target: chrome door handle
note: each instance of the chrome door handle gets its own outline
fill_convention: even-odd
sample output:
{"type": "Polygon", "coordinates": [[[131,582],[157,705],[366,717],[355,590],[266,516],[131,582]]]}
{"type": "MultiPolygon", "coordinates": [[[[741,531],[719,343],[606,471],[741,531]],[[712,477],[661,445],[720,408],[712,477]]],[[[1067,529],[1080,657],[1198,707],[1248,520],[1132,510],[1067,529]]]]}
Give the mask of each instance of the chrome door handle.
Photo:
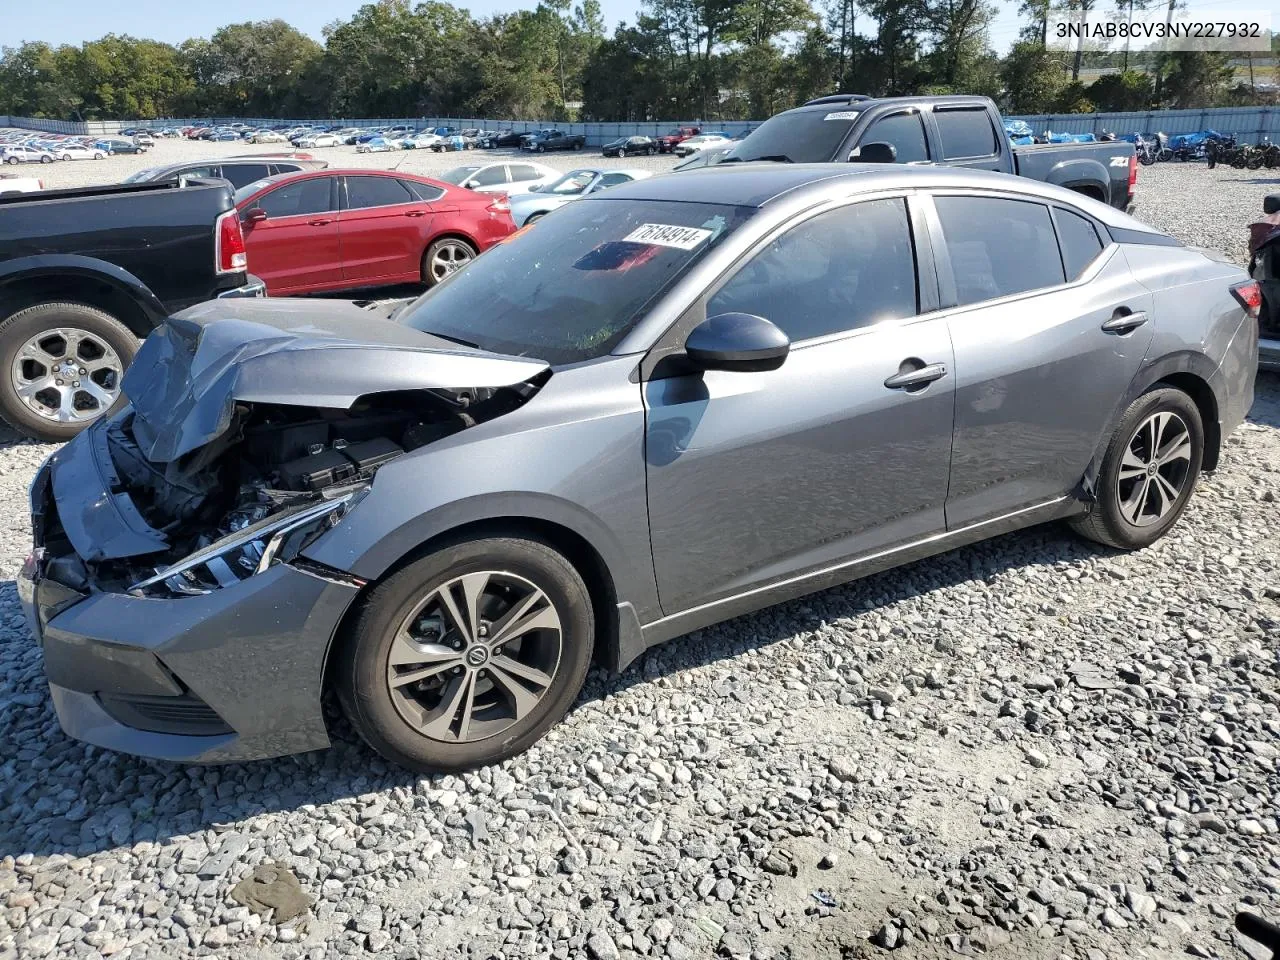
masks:
{"type": "Polygon", "coordinates": [[[426,215],[425,211],[421,211],[413,210],[405,213],[404,216],[416,218],[425,216],[426,215]]]}
{"type": "Polygon", "coordinates": [[[884,387],[891,389],[910,389],[924,386],[947,375],[946,365],[940,363],[933,363],[916,368],[902,371],[884,380],[884,387]]]}
{"type": "Polygon", "coordinates": [[[326,219],[323,218],[319,219],[314,219],[309,221],[309,225],[316,226],[320,226],[327,225],[333,222],[331,219],[326,219]]]}
{"type": "Polygon", "coordinates": [[[1136,311],[1131,313],[1113,315],[1110,319],[1104,322],[1101,326],[1102,331],[1109,333],[1120,334],[1128,333],[1145,324],[1149,320],[1146,311],[1136,311]]]}

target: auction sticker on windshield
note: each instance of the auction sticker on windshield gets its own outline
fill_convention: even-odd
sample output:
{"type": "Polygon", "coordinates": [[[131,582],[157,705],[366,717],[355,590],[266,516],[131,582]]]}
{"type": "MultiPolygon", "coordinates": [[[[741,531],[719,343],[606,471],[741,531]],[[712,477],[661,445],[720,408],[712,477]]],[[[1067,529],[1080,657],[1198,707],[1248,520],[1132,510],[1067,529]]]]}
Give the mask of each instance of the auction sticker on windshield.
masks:
{"type": "Polygon", "coordinates": [[[630,234],[623,238],[624,242],[632,242],[669,247],[685,250],[692,250],[705,241],[713,234],[711,230],[675,225],[647,223],[639,226],[630,234]]]}
{"type": "Polygon", "coordinates": [[[824,121],[839,120],[854,120],[859,116],[859,111],[837,111],[829,113],[824,116],[824,121]]]}

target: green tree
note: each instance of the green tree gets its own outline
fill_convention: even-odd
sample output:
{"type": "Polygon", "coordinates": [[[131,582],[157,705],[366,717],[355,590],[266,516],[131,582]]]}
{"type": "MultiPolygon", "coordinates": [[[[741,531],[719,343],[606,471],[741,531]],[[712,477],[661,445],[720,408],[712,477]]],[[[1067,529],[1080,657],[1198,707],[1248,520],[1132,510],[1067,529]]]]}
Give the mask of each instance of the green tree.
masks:
{"type": "Polygon", "coordinates": [[[1012,114],[1027,114],[1044,113],[1053,110],[1068,79],[1061,63],[1036,40],[1024,40],[1015,44],[1002,62],[1000,73],[1004,93],[1000,99],[1006,111],[1012,114]]]}

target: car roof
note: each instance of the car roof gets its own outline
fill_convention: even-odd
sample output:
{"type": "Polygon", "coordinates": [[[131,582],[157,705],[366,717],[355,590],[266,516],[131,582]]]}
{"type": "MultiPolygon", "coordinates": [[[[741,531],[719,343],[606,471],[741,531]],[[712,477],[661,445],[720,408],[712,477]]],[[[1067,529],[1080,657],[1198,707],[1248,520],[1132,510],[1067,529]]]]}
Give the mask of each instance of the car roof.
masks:
{"type": "Polygon", "coordinates": [[[796,200],[809,193],[815,203],[822,199],[888,189],[959,188],[1013,192],[1046,202],[1060,202],[1078,207],[1109,226],[1153,232],[1153,228],[1101,202],[1062,187],[1007,174],[956,167],[923,165],[847,163],[801,164],[774,162],[723,163],[654,177],[613,187],[606,193],[584,199],[593,203],[605,199],[661,200],[710,203],[760,208],[785,196],[796,200]]]}

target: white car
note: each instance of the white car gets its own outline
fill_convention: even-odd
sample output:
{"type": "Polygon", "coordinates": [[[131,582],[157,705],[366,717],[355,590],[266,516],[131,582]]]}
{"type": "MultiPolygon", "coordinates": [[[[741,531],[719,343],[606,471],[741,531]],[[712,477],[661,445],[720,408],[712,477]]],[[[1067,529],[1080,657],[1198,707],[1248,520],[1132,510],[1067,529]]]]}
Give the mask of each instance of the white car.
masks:
{"type": "Polygon", "coordinates": [[[403,149],[430,149],[443,142],[445,138],[433,133],[426,132],[404,138],[401,142],[403,149]]]}
{"type": "Polygon", "coordinates": [[[34,177],[19,177],[14,175],[0,174],[0,197],[14,194],[39,191],[43,189],[43,181],[34,177]]]}
{"type": "Polygon", "coordinates": [[[54,154],[47,150],[24,145],[14,145],[12,146],[0,147],[0,160],[8,164],[17,164],[27,162],[53,163],[56,158],[54,154]]]}
{"type": "Polygon", "coordinates": [[[67,144],[57,148],[55,152],[58,158],[65,161],[78,160],[98,160],[105,159],[107,155],[106,151],[77,144],[67,144]]]}
{"type": "Polygon", "coordinates": [[[250,143],[258,144],[273,143],[285,143],[289,142],[287,137],[281,133],[273,131],[259,131],[248,138],[250,143]]]}
{"type": "Polygon", "coordinates": [[[457,167],[436,178],[478,192],[486,193],[525,194],[533,187],[554,182],[562,176],[562,172],[535,162],[513,160],[483,164],[468,164],[457,167]]]}
{"type": "Polygon", "coordinates": [[[723,146],[732,143],[731,138],[717,134],[699,134],[684,140],[675,147],[674,151],[677,156],[687,156],[705,149],[723,146]]]}
{"type": "Polygon", "coordinates": [[[296,145],[301,148],[333,147],[343,145],[343,139],[331,133],[322,133],[316,135],[304,137],[299,140],[296,145]]]}
{"type": "Polygon", "coordinates": [[[356,153],[390,152],[399,149],[399,141],[389,140],[382,137],[377,137],[364,143],[356,145],[356,153]]]}

